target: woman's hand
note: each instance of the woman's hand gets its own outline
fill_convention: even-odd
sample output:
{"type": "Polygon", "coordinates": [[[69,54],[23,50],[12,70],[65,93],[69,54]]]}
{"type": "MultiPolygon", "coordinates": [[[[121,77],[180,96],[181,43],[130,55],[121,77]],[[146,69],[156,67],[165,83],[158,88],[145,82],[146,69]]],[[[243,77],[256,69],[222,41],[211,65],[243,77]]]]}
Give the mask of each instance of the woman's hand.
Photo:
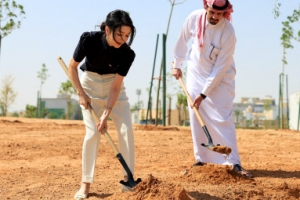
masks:
{"type": "Polygon", "coordinates": [[[79,99],[79,104],[83,106],[84,106],[85,109],[89,109],[88,108],[89,103],[91,106],[91,98],[84,92],[80,93],[78,93],[79,99]]]}
{"type": "Polygon", "coordinates": [[[105,109],[100,118],[99,124],[97,124],[97,127],[98,131],[102,134],[104,134],[104,129],[106,130],[108,129],[107,120],[109,115],[109,111],[106,109],[105,109]]]}
{"type": "Polygon", "coordinates": [[[203,99],[204,98],[200,95],[198,95],[195,99],[192,106],[191,107],[191,108],[196,107],[198,110],[199,108],[201,103],[203,99]]]}

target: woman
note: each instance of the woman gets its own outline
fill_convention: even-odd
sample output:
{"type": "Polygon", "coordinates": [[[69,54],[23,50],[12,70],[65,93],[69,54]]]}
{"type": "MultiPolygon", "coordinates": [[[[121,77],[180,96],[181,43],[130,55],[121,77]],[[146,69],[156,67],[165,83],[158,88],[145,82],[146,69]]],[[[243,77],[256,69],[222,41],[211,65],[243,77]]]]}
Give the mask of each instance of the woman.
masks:
{"type": "MultiPolygon", "coordinates": [[[[86,32],[82,34],[68,67],[68,72],[73,85],[75,88],[79,97],[79,103],[82,109],[83,117],[86,128],[86,133],[83,144],[82,151],[82,180],[80,189],[76,193],[74,198],[77,200],[87,198],[90,186],[94,179],[94,172],[100,138],[99,132],[103,134],[103,130],[108,128],[107,122],[109,115],[114,122],[118,133],[120,151],[133,174],[134,168],[134,139],[131,120],[130,107],[123,83],[123,79],[127,74],[135,57],[134,51],[129,47],[133,41],[135,34],[135,28],[129,15],[124,10],[115,10],[108,14],[106,20],[101,26],[101,31],[90,32],[86,32]],[[91,114],[88,109],[89,103],[93,108],[99,117],[100,116],[100,124],[95,124],[91,114]],[[84,72],[79,80],[77,67],[78,68],[80,62],[85,58],[84,62],[79,68],[84,72]]],[[[127,181],[126,173],[123,169],[124,181],[127,181]]],[[[122,184],[122,192],[127,189],[122,184]]]]}

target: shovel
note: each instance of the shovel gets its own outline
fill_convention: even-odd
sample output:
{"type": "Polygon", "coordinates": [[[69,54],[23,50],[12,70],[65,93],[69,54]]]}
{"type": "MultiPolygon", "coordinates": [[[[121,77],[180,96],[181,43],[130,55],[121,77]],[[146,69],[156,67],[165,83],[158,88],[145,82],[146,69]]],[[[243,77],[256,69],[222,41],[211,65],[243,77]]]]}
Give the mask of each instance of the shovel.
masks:
{"type": "MultiPolygon", "coordinates": [[[[214,146],[213,141],[207,128],[205,124],[204,124],[199,112],[197,108],[195,107],[193,107],[193,111],[194,111],[199,122],[204,132],[208,139],[208,143],[207,145],[203,143],[201,145],[207,148],[208,149],[218,153],[229,155],[231,152],[231,148],[230,148],[226,146],[222,146],[219,144],[215,145],[214,146]]],[[[183,89],[185,94],[186,94],[187,98],[190,103],[190,105],[193,105],[193,101],[190,96],[181,77],[180,76],[179,81],[183,89]]],[[[173,66],[173,61],[172,64],[171,62],[172,66],[173,66]]]]}
{"type": "MultiPolygon", "coordinates": [[[[103,131],[106,139],[111,146],[119,161],[122,165],[127,174],[128,180],[127,182],[121,180],[120,183],[127,187],[132,188],[136,186],[140,181],[141,183],[141,179],[139,178],[135,181],[133,177],[132,173],[122,155],[118,150],[111,138],[106,129],[103,130],[103,131]]],[[[100,121],[99,117],[98,117],[90,104],[88,104],[88,108],[96,124],[98,124],[100,121]]],[[[56,58],[67,75],[69,77],[68,73],[68,69],[61,57],[56,58]]]]}

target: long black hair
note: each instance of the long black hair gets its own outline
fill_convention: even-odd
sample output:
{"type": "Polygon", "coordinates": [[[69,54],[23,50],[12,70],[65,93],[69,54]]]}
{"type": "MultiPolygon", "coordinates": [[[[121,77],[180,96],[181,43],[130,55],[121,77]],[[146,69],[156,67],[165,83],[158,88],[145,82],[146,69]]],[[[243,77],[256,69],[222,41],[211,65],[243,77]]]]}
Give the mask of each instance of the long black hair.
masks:
{"type": "Polygon", "coordinates": [[[117,9],[109,13],[106,18],[106,21],[102,23],[100,27],[103,32],[105,30],[105,26],[108,26],[110,29],[112,31],[114,40],[115,40],[115,34],[114,34],[116,29],[120,29],[123,26],[129,26],[131,29],[131,33],[130,38],[128,43],[129,47],[132,43],[135,36],[136,30],[130,17],[128,13],[122,10],[117,9]]]}

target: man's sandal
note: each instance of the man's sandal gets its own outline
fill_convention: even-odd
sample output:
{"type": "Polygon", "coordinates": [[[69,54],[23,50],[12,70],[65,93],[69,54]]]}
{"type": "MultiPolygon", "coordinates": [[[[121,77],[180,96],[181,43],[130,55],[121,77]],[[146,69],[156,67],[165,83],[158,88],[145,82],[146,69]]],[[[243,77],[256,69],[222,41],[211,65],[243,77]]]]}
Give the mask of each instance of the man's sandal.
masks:
{"type": "Polygon", "coordinates": [[[233,165],[233,171],[242,176],[244,176],[248,178],[253,178],[252,174],[248,171],[243,168],[238,164],[234,164],[236,165],[233,165]]]}

